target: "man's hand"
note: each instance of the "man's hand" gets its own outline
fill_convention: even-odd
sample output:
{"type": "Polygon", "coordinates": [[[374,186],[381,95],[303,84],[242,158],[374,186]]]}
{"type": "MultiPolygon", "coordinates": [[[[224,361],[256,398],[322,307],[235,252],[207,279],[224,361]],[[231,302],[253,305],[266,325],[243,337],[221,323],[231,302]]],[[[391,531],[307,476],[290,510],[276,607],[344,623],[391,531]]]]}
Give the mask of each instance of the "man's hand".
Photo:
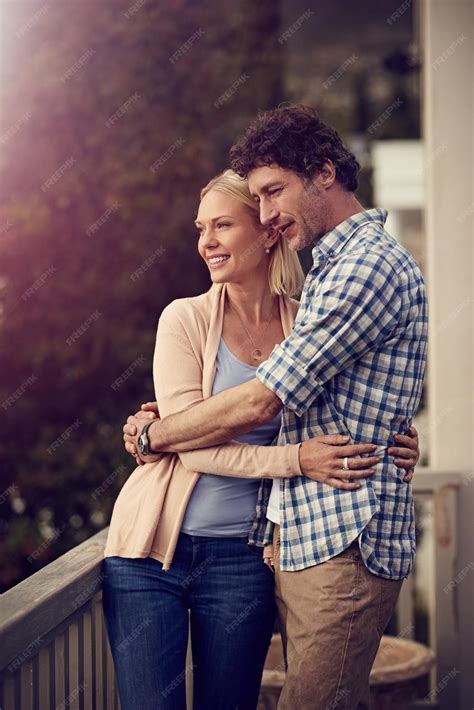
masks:
{"type": "Polygon", "coordinates": [[[415,427],[411,426],[404,435],[400,434],[393,435],[395,442],[398,446],[389,448],[387,452],[389,455],[395,457],[394,464],[401,468],[405,468],[407,472],[403,480],[410,483],[414,475],[414,470],[420,457],[419,440],[418,433],[415,427]]]}
{"type": "Polygon", "coordinates": [[[147,457],[143,457],[138,453],[137,442],[138,436],[141,432],[143,427],[146,422],[155,419],[159,419],[159,412],[157,402],[149,402],[141,405],[141,409],[133,415],[129,416],[126,423],[123,428],[125,447],[126,451],[132,454],[135,458],[137,465],[141,465],[155,461],[159,459],[161,454],[156,454],[147,457]]]}
{"type": "Polygon", "coordinates": [[[361,487],[358,479],[368,478],[375,473],[374,467],[381,459],[377,456],[373,456],[361,458],[356,458],[363,454],[373,453],[378,447],[374,444],[348,444],[350,437],[341,435],[323,435],[314,437],[301,443],[299,452],[300,467],[304,475],[316,481],[344,490],[353,490],[361,487]],[[347,463],[349,470],[343,470],[344,457],[347,457],[347,463]]]}

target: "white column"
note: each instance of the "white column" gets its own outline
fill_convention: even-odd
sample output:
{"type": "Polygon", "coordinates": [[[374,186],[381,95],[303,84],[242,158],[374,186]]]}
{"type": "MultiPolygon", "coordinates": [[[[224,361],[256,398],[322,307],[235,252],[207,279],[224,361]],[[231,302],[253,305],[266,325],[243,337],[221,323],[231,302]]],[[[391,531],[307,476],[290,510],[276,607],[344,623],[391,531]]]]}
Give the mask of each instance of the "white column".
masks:
{"type": "MultiPolygon", "coordinates": [[[[440,708],[473,708],[474,676],[472,669],[472,638],[474,634],[474,619],[472,601],[474,597],[474,544],[472,530],[474,515],[474,470],[473,451],[474,429],[474,396],[473,373],[474,348],[473,325],[474,228],[473,147],[474,115],[473,111],[474,91],[474,0],[420,0],[423,59],[423,125],[426,173],[426,206],[427,274],[430,309],[430,337],[428,387],[430,466],[432,470],[463,473],[465,485],[461,484],[459,491],[458,530],[459,535],[458,554],[452,574],[455,587],[451,592],[449,610],[436,621],[437,628],[438,682],[447,676],[448,681],[437,697],[440,708]],[[444,627],[458,633],[456,649],[443,631],[444,627]],[[456,698],[456,688],[460,685],[460,697],[456,698]],[[456,673],[456,679],[450,680],[449,673],[456,673]]],[[[437,594],[444,597],[443,590],[437,588],[437,594]]]]}
{"type": "Polygon", "coordinates": [[[474,427],[473,368],[474,350],[473,346],[474,298],[473,286],[474,196],[473,182],[474,78],[473,74],[474,0],[422,0],[423,78],[423,116],[425,149],[427,272],[431,324],[429,362],[430,469],[472,471],[474,427]]]}

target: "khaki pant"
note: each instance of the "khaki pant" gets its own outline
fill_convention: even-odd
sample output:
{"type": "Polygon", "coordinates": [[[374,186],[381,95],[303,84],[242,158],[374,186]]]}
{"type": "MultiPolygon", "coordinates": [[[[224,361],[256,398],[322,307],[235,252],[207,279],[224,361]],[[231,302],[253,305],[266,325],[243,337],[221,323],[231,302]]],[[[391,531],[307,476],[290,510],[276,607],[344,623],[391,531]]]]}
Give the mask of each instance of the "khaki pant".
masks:
{"type": "Polygon", "coordinates": [[[277,607],[287,668],[286,677],[277,710],[361,710],[369,707],[369,674],[379,646],[380,639],[393,612],[403,580],[390,580],[371,574],[363,563],[357,541],[342,553],[324,563],[294,572],[283,572],[279,569],[280,551],[280,527],[275,525],[273,545],[277,607]]]}

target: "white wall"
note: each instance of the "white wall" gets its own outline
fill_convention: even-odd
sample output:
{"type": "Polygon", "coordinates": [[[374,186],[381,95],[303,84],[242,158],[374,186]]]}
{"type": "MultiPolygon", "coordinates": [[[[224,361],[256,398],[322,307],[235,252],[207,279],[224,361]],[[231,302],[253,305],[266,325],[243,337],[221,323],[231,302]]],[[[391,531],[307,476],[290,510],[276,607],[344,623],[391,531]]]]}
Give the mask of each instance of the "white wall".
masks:
{"type": "MultiPolygon", "coordinates": [[[[420,0],[423,57],[423,136],[425,148],[427,269],[431,320],[429,366],[430,469],[463,472],[466,485],[461,485],[459,522],[460,552],[456,568],[462,579],[456,586],[460,635],[459,676],[461,687],[461,710],[474,708],[473,640],[474,636],[474,459],[473,452],[474,430],[474,396],[473,373],[474,347],[473,327],[474,223],[473,139],[474,121],[473,105],[474,97],[474,0],[420,0]]],[[[439,696],[450,695],[448,686],[439,696]]]]}

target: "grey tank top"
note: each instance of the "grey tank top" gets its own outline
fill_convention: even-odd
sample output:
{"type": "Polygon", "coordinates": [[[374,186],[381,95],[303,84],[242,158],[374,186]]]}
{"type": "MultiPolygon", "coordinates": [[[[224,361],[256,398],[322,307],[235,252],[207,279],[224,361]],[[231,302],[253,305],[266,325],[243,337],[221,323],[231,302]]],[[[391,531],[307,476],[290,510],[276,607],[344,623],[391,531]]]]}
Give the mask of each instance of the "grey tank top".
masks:
{"type": "MultiPolygon", "coordinates": [[[[181,532],[199,536],[224,537],[246,537],[249,532],[256,514],[256,504],[260,480],[256,480],[203,473],[197,483],[190,498],[183,521],[181,532]]],[[[244,363],[232,353],[221,338],[216,360],[216,374],[211,395],[219,394],[222,390],[242,384],[255,378],[256,367],[244,363]]],[[[240,436],[235,439],[248,444],[270,445],[279,431],[281,422],[281,412],[276,417],[246,434],[240,436]]]]}

